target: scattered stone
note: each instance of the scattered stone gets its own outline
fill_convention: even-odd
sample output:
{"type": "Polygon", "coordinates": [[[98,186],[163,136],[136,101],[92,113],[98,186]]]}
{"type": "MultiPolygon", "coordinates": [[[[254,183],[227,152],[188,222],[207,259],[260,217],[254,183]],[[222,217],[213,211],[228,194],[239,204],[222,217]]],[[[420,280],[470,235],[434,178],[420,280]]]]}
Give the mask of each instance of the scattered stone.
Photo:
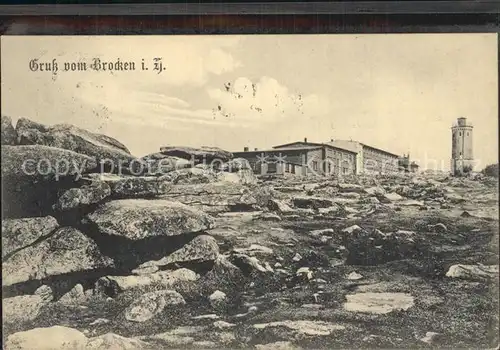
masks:
{"type": "Polygon", "coordinates": [[[255,216],[254,220],[269,221],[276,221],[274,222],[280,221],[282,220],[280,216],[276,214],[272,213],[267,213],[265,212],[255,216]]]}
{"type": "Polygon", "coordinates": [[[302,260],[302,256],[298,253],[296,253],[294,257],[291,259],[296,262],[297,262],[302,260]]]}
{"type": "Polygon", "coordinates": [[[286,214],[291,213],[294,211],[288,204],[281,200],[275,199],[270,199],[268,203],[268,208],[273,211],[276,211],[281,214],[286,214]]]}
{"type": "Polygon", "coordinates": [[[358,280],[363,278],[364,277],[360,274],[354,271],[352,272],[345,277],[349,280],[358,280]]]}
{"type": "Polygon", "coordinates": [[[214,327],[220,329],[225,329],[232,328],[236,326],[236,324],[231,323],[223,321],[215,321],[213,324],[214,327]]]}
{"type": "Polygon", "coordinates": [[[341,325],[320,321],[299,320],[295,321],[289,320],[259,324],[254,324],[253,327],[257,329],[262,329],[270,327],[285,327],[295,331],[300,334],[314,336],[326,336],[330,335],[333,331],[342,330],[346,328],[341,325]]]}
{"type": "Polygon", "coordinates": [[[259,260],[255,257],[251,257],[245,254],[233,254],[235,255],[231,255],[231,262],[247,274],[252,272],[253,271],[268,272],[268,271],[265,267],[261,265],[259,260]]]}
{"type": "Polygon", "coordinates": [[[146,238],[160,236],[175,236],[193,232],[197,232],[210,229],[213,225],[213,219],[208,215],[181,203],[157,199],[153,200],[135,199],[129,199],[127,200],[117,200],[109,202],[103,204],[87,216],[88,220],[97,226],[98,230],[103,234],[123,237],[133,240],[140,240],[146,238]]]}
{"type": "Polygon", "coordinates": [[[355,184],[342,183],[338,183],[337,186],[340,192],[349,193],[362,193],[364,190],[363,186],[355,184]]]}
{"type": "Polygon", "coordinates": [[[356,225],[352,225],[352,226],[346,228],[341,231],[344,233],[351,234],[357,231],[361,231],[363,230],[360,226],[356,225]]]}
{"type": "Polygon", "coordinates": [[[261,254],[268,255],[273,254],[273,249],[260,245],[256,244],[252,244],[247,248],[234,248],[233,251],[237,253],[244,254],[254,255],[255,254],[261,254]]]}
{"type": "Polygon", "coordinates": [[[97,318],[97,319],[90,323],[89,326],[97,326],[107,324],[111,321],[105,318],[97,318]]]}
{"type": "Polygon", "coordinates": [[[215,342],[206,340],[208,341],[196,341],[192,343],[192,346],[195,347],[203,349],[211,348],[215,348],[218,346],[215,342]]]}
{"type": "Polygon", "coordinates": [[[440,223],[433,225],[428,225],[427,228],[430,232],[441,233],[445,233],[447,232],[447,228],[444,224],[440,223]]]}
{"type": "Polygon", "coordinates": [[[72,289],[61,297],[58,301],[59,303],[66,304],[77,304],[85,301],[86,297],[84,293],[84,289],[82,285],[80,284],[76,284],[72,289]]]}
{"type": "Polygon", "coordinates": [[[28,349],[47,350],[52,350],[56,349],[61,350],[81,350],[86,349],[87,337],[81,332],[72,328],[60,326],[54,326],[47,328],[35,328],[27,331],[19,332],[9,335],[5,345],[6,349],[13,350],[24,350],[28,349]]]}
{"type": "Polygon", "coordinates": [[[386,193],[382,195],[381,194],[381,198],[385,201],[383,202],[391,202],[404,200],[402,196],[398,194],[393,192],[394,193],[386,193]]]}
{"type": "Polygon", "coordinates": [[[382,196],[384,195],[386,191],[381,187],[370,187],[363,190],[369,195],[372,196],[382,196]]]}
{"type": "Polygon", "coordinates": [[[309,281],[310,280],[313,278],[313,272],[308,268],[310,267],[302,267],[298,269],[296,273],[297,276],[300,277],[304,278],[309,281]]]}
{"type": "Polygon", "coordinates": [[[209,300],[213,308],[214,307],[218,307],[224,304],[227,298],[226,294],[224,292],[217,290],[209,296],[209,300]]]}
{"type": "Polygon", "coordinates": [[[401,310],[406,311],[414,305],[414,299],[410,294],[402,293],[372,293],[368,292],[366,293],[359,293],[350,295],[346,295],[347,301],[344,305],[344,308],[349,311],[358,312],[378,314],[386,314],[396,310],[401,310]]]}
{"type": "Polygon", "coordinates": [[[433,344],[435,340],[440,334],[435,332],[426,332],[426,336],[420,339],[421,341],[431,345],[433,344]]]}
{"type": "Polygon", "coordinates": [[[323,308],[323,305],[319,304],[305,304],[301,305],[302,308],[315,309],[319,309],[323,308]]]}
{"type": "Polygon", "coordinates": [[[309,234],[314,237],[317,237],[327,235],[331,235],[335,233],[335,232],[333,229],[329,228],[327,229],[322,229],[310,231],[310,233],[309,234]]]}
{"type": "Polygon", "coordinates": [[[294,197],[292,200],[294,206],[298,208],[307,209],[312,209],[325,208],[329,207],[334,206],[334,202],[331,200],[326,198],[312,197],[294,197]]]}
{"type": "Polygon", "coordinates": [[[255,347],[258,350],[301,350],[302,348],[293,344],[292,342],[288,341],[279,341],[277,342],[270,343],[264,344],[256,344],[255,347]]]}
{"type": "Polygon", "coordinates": [[[206,315],[201,315],[192,317],[191,319],[195,320],[208,319],[215,320],[221,318],[218,315],[214,314],[204,314],[206,315]]]}
{"type": "Polygon", "coordinates": [[[469,265],[457,264],[451,266],[446,274],[447,277],[475,281],[481,281],[490,280],[498,278],[499,269],[499,265],[491,265],[487,266],[483,265],[469,265]]]}
{"type": "Polygon", "coordinates": [[[54,297],[52,289],[48,286],[47,285],[43,285],[41,286],[35,290],[34,295],[38,295],[38,296],[42,297],[42,299],[48,302],[53,301],[54,297]]]}
{"type": "Polygon", "coordinates": [[[126,320],[134,322],[144,322],[154,317],[159,314],[168,306],[181,305],[186,303],[183,297],[177,292],[173,290],[162,290],[160,291],[150,292],[143,295],[132,303],[130,306],[125,309],[124,313],[126,320]]]}

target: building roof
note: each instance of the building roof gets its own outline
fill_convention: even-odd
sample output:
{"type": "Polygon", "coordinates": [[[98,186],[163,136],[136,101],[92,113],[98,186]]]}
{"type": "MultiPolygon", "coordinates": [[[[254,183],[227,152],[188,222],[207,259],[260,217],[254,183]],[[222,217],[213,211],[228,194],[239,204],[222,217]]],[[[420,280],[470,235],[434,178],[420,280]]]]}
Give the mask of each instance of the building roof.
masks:
{"type": "Polygon", "coordinates": [[[311,142],[297,141],[295,142],[289,143],[281,145],[279,145],[272,147],[276,150],[291,149],[296,149],[304,147],[310,147],[319,148],[325,146],[332,148],[337,150],[346,151],[353,154],[357,154],[357,152],[341,147],[336,146],[329,143],[317,143],[311,142]],[[294,144],[309,144],[313,146],[290,147],[286,147],[294,144]]]}
{"type": "Polygon", "coordinates": [[[396,154],[380,149],[363,143],[360,144],[364,146],[362,147],[367,147],[378,151],[386,154],[389,155],[396,157],[398,157],[399,158],[400,156],[396,154]]]}
{"type": "Polygon", "coordinates": [[[273,148],[269,149],[260,149],[256,150],[242,151],[232,152],[233,154],[252,153],[257,153],[274,152],[291,151],[310,150],[314,150],[322,148],[320,147],[322,146],[311,145],[313,146],[292,147],[273,148]]]}

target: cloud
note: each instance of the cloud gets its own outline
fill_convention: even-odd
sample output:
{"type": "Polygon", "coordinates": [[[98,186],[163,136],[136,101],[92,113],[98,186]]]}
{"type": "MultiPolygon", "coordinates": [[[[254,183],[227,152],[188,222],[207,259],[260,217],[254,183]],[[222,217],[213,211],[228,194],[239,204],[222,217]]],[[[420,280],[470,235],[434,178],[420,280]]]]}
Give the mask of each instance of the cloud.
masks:
{"type": "Polygon", "coordinates": [[[271,122],[310,114],[321,115],[325,114],[328,110],[328,102],[326,99],[314,94],[304,95],[299,92],[293,92],[273,78],[265,76],[253,83],[249,78],[241,77],[232,82],[226,82],[223,88],[210,88],[206,91],[210,97],[215,103],[214,112],[219,116],[236,119],[242,121],[267,121],[271,122]]]}
{"type": "Polygon", "coordinates": [[[224,51],[220,49],[212,49],[209,54],[206,58],[204,63],[207,71],[214,74],[220,75],[220,74],[232,71],[237,68],[242,66],[241,62],[237,61],[233,56],[224,51]]]}

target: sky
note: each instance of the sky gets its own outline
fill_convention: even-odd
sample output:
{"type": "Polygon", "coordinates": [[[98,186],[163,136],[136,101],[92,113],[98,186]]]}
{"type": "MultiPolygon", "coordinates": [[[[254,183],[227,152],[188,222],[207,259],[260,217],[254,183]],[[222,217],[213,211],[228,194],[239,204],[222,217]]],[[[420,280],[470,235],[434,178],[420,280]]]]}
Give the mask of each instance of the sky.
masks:
{"type": "Polygon", "coordinates": [[[498,161],[498,66],[496,34],[327,34],[319,35],[121,36],[2,36],[1,41],[1,113],[13,118],[26,117],[45,124],[69,123],[116,138],[127,146],[134,155],[141,156],[159,151],[161,146],[216,146],[231,151],[241,151],[245,146],[262,149],[307,138],[312,142],[326,142],[332,139],[351,139],[398,154],[409,153],[424,169],[437,162],[448,169],[451,155],[451,126],[458,117],[465,117],[474,127],[474,154],[479,168],[498,161]],[[65,62],[91,62],[95,57],[107,62],[136,62],[136,71],[63,71],[65,62]],[[33,58],[45,63],[57,60],[58,73],[30,70],[30,62],[33,58]],[[161,58],[163,72],[153,71],[154,58],[161,58]],[[150,70],[140,69],[143,58],[150,70]]]}

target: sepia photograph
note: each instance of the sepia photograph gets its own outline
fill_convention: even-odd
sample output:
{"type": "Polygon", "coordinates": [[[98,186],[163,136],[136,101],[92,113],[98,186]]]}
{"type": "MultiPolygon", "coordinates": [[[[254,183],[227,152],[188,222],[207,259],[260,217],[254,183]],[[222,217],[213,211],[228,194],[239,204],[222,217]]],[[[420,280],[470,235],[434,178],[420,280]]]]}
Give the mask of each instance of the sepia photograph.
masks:
{"type": "Polygon", "coordinates": [[[2,309],[4,350],[65,349],[248,349],[265,350],[336,349],[497,348],[499,331],[498,86],[498,35],[494,33],[208,35],[1,36],[2,309]]]}

